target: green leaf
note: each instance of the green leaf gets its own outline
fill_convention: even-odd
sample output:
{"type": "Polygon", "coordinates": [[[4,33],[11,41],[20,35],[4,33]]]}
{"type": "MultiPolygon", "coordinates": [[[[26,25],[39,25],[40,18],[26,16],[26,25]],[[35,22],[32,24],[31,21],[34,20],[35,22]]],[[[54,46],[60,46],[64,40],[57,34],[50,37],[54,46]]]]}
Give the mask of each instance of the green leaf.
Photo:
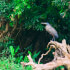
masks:
{"type": "Polygon", "coordinates": [[[10,46],[10,51],[13,58],[15,54],[13,46],[10,46]]]}
{"type": "Polygon", "coordinates": [[[29,5],[26,7],[29,9],[32,7],[29,5]]]}
{"type": "Polygon", "coordinates": [[[21,11],[18,11],[18,15],[21,15],[22,14],[21,11]]]}
{"type": "Polygon", "coordinates": [[[66,6],[70,5],[68,4],[70,3],[66,3],[66,6]]]}
{"type": "Polygon", "coordinates": [[[24,1],[25,2],[23,2],[26,7],[27,3],[24,1]]]}
{"type": "Polygon", "coordinates": [[[20,49],[18,45],[15,51],[15,53],[18,52],[19,48],[20,49]]]}
{"type": "Polygon", "coordinates": [[[24,62],[29,62],[29,60],[27,56],[24,57],[24,62]]]}
{"type": "Polygon", "coordinates": [[[24,70],[33,70],[32,67],[33,66],[28,65],[30,66],[25,67],[24,70]]]}
{"type": "Polygon", "coordinates": [[[58,66],[62,69],[64,69],[64,66],[58,66]]]}
{"type": "Polygon", "coordinates": [[[19,9],[19,5],[18,7],[17,5],[15,9],[19,9]]]}
{"type": "Polygon", "coordinates": [[[32,56],[32,54],[29,50],[28,53],[29,54],[32,56]]]}
{"type": "Polygon", "coordinates": [[[25,2],[28,2],[30,0],[25,0],[25,2]]]}
{"type": "Polygon", "coordinates": [[[19,63],[23,60],[23,56],[19,56],[21,57],[17,57],[16,59],[18,62],[19,63]]]}
{"type": "Polygon", "coordinates": [[[13,23],[9,23],[10,26],[13,27],[13,23]]]}
{"type": "Polygon", "coordinates": [[[33,57],[33,59],[37,58],[40,53],[40,50],[37,54],[35,50],[33,57]]]}

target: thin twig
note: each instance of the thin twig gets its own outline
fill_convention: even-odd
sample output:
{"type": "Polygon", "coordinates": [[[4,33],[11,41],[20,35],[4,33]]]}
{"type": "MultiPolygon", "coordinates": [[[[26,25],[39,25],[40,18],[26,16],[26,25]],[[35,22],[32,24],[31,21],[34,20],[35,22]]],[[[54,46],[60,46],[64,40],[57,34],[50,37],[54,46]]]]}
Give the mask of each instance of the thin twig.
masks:
{"type": "Polygon", "coordinates": [[[44,56],[46,55],[51,51],[52,47],[50,47],[48,51],[44,54],[42,54],[38,61],[38,65],[43,57],[44,56]]]}

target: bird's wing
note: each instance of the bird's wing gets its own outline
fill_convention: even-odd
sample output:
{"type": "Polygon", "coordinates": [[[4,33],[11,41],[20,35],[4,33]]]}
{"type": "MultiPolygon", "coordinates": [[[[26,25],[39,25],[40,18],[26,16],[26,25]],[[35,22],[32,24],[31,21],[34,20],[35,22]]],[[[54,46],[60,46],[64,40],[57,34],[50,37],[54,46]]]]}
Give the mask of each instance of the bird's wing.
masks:
{"type": "Polygon", "coordinates": [[[46,26],[45,28],[47,32],[53,36],[58,36],[57,31],[51,26],[46,26]]]}

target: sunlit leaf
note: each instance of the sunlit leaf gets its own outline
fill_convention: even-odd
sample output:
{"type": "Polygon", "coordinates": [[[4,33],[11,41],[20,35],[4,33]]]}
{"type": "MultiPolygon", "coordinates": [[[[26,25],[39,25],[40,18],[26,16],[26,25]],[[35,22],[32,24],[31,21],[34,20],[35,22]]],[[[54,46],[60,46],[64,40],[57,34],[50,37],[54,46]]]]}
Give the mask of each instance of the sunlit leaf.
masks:
{"type": "Polygon", "coordinates": [[[32,55],[33,54],[29,51],[28,50],[28,54],[32,55]]]}
{"type": "Polygon", "coordinates": [[[32,7],[29,5],[26,7],[29,9],[32,7]]]}
{"type": "Polygon", "coordinates": [[[15,51],[15,53],[18,52],[18,51],[20,48],[18,45],[15,51]]]}
{"type": "Polygon", "coordinates": [[[29,62],[29,60],[27,56],[24,57],[24,62],[29,62]]]}
{"type": "Polygon", "coordinates": [[[15,52],[13,46],[10,46],[10,51],[13,58],[15,54],[15,52]]]}

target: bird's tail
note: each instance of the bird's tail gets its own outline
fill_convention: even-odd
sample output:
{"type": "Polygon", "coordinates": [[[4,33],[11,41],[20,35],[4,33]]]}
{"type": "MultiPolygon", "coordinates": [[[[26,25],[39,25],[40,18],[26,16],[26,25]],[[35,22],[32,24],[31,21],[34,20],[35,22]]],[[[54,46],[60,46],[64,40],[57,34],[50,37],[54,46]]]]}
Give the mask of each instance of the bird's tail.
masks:
{"type": "Polygon", "coordinates": [[[55,36],[55,38],[58,38],[59,37],[57,33],[55,36]]]}

